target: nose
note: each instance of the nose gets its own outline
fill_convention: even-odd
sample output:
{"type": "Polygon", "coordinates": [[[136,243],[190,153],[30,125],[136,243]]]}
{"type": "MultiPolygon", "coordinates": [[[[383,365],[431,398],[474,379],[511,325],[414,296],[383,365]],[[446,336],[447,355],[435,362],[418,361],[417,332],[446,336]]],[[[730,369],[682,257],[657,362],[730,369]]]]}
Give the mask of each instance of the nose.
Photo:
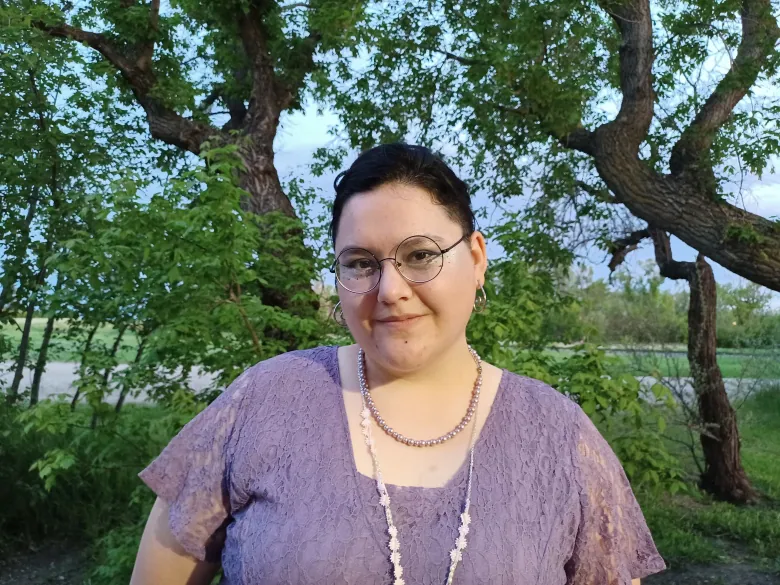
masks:
{"type": "Polygon", "coordinates": [[[410,284],[399,272],[394,258],[386,258],[379,261],[380,264],[386,260],[391,260],[390,265],[386,265],[382,268],[380,281],[378,285],[378,300],[384,303],[391,304],[401,299],[408,298],[411,290],[410,284]]]}

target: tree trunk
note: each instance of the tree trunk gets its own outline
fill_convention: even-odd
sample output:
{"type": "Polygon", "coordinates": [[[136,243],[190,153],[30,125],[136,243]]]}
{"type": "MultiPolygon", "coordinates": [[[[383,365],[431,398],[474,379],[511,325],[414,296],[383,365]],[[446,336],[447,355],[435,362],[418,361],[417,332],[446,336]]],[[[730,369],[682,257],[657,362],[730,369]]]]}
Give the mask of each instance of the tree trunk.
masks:
{"type": "MultiPolygon", "coordinates": [[[[121,340],[128,326],[126,324],[121,326],[111,350],[110,355],[112,359],[116,357],[121,340]]],[[[112,369],[111,367],[107,367],[104,371],[102,379],[103,388],[107,390],[108,384],[108,378],[112,369]]],[[[92,429],[96,429],[98,418],[98,411],[94,409],[90,426],[92,429]]]]}
{"type": "MultiPolygon", "coordinates": [[[[261,146],[245,146],[239,151],[246,170],[240,174],[239,185],[250,195],[241,201],[241,206],[243,210],[259,215],[263,215],[273,211],[279,211],[290,217],[296,217],[293,207],[289,199],[283,191],[279,177],[274,165],[274,154],[272,148],[265,148],[261,146]]],[[[256,136],[252,138],[254,143],[272,141],[274,135],[269,136],[256,136]]]]}
{"type": "Polygon", "coordinates": [[[705,461],[705,470],[700,480],[700,487],[719,499],[735,503],[754,503],[758,497],[741,465],[739,437],[736,414],[729,401],[721,372],[716,359],[717,340],[716,335],[716,287],[712,268],[700,253],[690,276],[690,289],[688,358],[702,422],[708,432],[700,435],[705,461]]]}
{"type": "MultiPolygon", "coordinates": [[[[110,356],[112,359],[116,357],[120,344],[124,334],[129,325],[125,324],[120,327],[117,336],[111,350],[110,356]]],[[[111,368],[105,368],[103,376],[103,384],[106,385],[108,384],[108,378],[111,372],[111,368]]]]}
{"type": "MultiPolygon", "coordinates": [[[[39,398],[41,377],[45,371],[48,358],[48,350],[53,332],[55,321],[55,317],[51,316],[47,321],[38,355],[31,388],[30,406],[37,404],[39,398]]],[[[55,291],[59,290],[62,282],[62,274],[58,273],[57,281],[55,287],[55,291]]]]}
{"type": "Polygon", "coordinates": [[[29,247],[30,233],[30,228],[37,211],[39,188],[36,184],[32,189],[28,202],[28,210],[24,221],[16,237],[12,239],[4,257],[2,274],[0,278],[0,317],[3,312],[13,295],[14,289],[14,284],[18,277],[29,247]]]}
{"type": "Polygon", "coordinates": [[[7,396],[8,403],[15,403],[19,397],[19,388],[24,373],[24,369],[28,353],[32,320],[33,319],[35,304],[32,298],[28,304],[25,321],[20,342],[16,365],[14,377],[7,396]]]}
{"type": "Polygon", "coordinates": [[[775,222],[748,212],[725,202],[714,202],[701,185],[688,183],[677,177],[655,174],[637,157],[625,151],[627,147],[616,135],[606,134],[600,142],[595,165],[601,177],[614,195],[617,202],[624,204],[633,215],[669,232],[704,255],[740,276],[776,291],[780,291],[780,226],[775,222]]]}
{"type": "Polygon", "coordinates": [[[47,354],[50,341],[54,327],[55,317],[50,317],[47,322],[38,356],[33,378],[30,397],[30,406],[36,405],[39,399],[40,382],[46,366],[47,360],[47,354]]]}
{"type": "MultiPolygon", "coordinates": [[[[79,371],[79,376],[83,375],[87,354],[90,350],[92,341],[96,332],[101,324],[96,324],[90,331],[83,350],[79,371]]],[[[80,396],[81,387],[78,387],[71,402],[71,410],[75,410],[76,405],[80,396]]]]}
{"type": "MultiPolygon", "coordinates": [[[[122,408],[126,398],[126,396],[130,389],[126,383],[123,386],[115,408],[115,412],[119,413],[122,408]]],[[[134,361],[134,364],[138,364],[140,361],[147,341],[149,338],[147,335],[139,345],[134,361]]]]}
{"type": "MultiPolygon", "coordinates": [[[[274,155],[271,147],[255,146],[250,148],[246,146],[240,150],[246,171],[239,176],[239,185],[250,194],[241,200],[241,208],[260,217],[271,212],[278,211],[292,218],[296,217],[292,204],[284,192],[274,165],[274,155]]],[[[319,301],[313,293],[310,282],[302,281],[290,290],[275,289],[261,286],[257,283],[246,283],[245,289],[261,298],[265,305],[293,311],[299,315],[303,313],[313,314],[319,310],[319,301]],[[311,301],[307,306],[299,302],[296,307],[290,299],[299,294],[311,296],[311,301]]],[[[287,240],[301,242],[298,253],[307,264],[313,261],[305,244],[303,229],[297,228],[286,234],[287,240]]],[[[272,144],[273,135],[255,137],[254,144],[272,144]]]]}
{"type": "Polygon", "coordinates": [[[625,251],[647,237],[653,238],[655,258],[662,276],[669,278],[688,281],[690,289],[688,324],[689,332],[688,359],[699,411],[700,422],[705,429],[700,435],[705,462],[705,467],[700,479],[700,487],[718,499],[738,503],[751,503],[758,499],[742,467],[739,453],[740,443],[735,410],[731,407],[717,359],[716,317],[717,313],[717,296],[714,275],[703,254],[698,255],[696,262],[680,262],[673,259],[670,240],[666,230],[648,226],[647,230],[640,230],[617,242],[615,247],[617,264],[625,257],[625,251]]]}

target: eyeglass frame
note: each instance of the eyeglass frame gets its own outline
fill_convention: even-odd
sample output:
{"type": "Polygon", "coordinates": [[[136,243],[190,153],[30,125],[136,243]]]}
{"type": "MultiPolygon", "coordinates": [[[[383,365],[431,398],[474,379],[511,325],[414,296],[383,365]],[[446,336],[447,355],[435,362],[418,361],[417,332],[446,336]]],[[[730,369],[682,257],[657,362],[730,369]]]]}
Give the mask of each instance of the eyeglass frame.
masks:
{"type": "Polygon", "coordinates": [[[420,237],[426,238],[432,241],[441,251],[442,256],[453,249],[462,242],[466,241],[471,235],[464,234],[460,239],[450,246],[444,249],[432,238],[421,234],[417,234],[408,237],[401,241],[395,248],[395,252],[393,257],[387,257],[380,260],[369,250],[359,247],[353,247],[343,248],[330,267],[330,272],[333,273],[338,283],[346,290],[354,294],[368,294],[377,288],[381,280],[384,271],[382,262],[386,260],[393,260],[395,268],[402,277],[407,281],[414,284],[422,284],[433,281],[442,271],[444,264],[442,260],[442,265],[436,275],[425,281],[415,281],[408,278],[399,270],[396,255],[402,244],[409,239],[420,237]],[[347,250],[363,250],[372,256],[376,261],[380,271],[380,274],[376,284],[366,291],[362,292],[353,291],[345,286],[340,280],[336,271],[336,265],[340,256],[347,250]]]}

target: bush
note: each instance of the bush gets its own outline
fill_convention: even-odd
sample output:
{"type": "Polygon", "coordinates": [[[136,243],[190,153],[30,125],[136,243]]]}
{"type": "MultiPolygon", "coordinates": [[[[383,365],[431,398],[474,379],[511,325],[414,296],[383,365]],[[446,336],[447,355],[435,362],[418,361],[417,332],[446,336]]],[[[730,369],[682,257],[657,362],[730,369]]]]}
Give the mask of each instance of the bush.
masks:
{"type": "Polygon", "coordinates": [[[81,406],[72,412],[68,403],[46,400],[27,410],[2,404],[0,415],[4,438],[0,452],[0,494],[3,504],[0,514],[0,531],[6,539],[2,546],[8,549],[36,543],[51,537],[71,539],[86,544],[95,543],[94,556],[97,561],[93,583],[109,583],[128,582],[145,520],[154,501],[155,495],[138,480],[137,475],[160,451],[175,433],[205,405],[194,401],[191,395],[179,392],[169,408],[127,404],[121,415],[102,419],[95,429],[90,428],[91,411],[81,406]]]}

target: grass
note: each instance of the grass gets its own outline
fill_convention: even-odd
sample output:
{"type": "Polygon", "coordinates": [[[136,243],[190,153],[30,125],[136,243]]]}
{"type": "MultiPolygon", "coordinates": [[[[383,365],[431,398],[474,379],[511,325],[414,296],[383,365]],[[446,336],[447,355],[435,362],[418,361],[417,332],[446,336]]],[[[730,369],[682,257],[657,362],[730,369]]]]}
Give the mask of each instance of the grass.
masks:
{"type": "MultiPolygon", "coordinates": [[[[776,379],[780,379],[780,356],[751,355],[747,353],[742,355],[727,354],[718,356],[717,360],[724,378],[776,379]]],[[[636,375],[647,375],[656,370],[664,377],[690,377],[690,370],[687,358],[682,356],[649,355],[625,357],[621,356],[628,369],[636,375]]]]}
{"type": "MultiPolygon", "coordinates": [[[[724,378],[743,378],[780,380],[780,350],[761,350],[724,348],[718,350],[717,360],[724,378]]],[[[657,373],[664,377],[690,377],[690,372],[687,356],[665,353],[671,350],[639,350],[635,355],[622,352],[611,354],[623,362],[625,370],[637,376],[645,376],[657,373]]],[[[563,349],[547,351],[558,360],[572,354],[572,350],[563,349]]]]}
{"type": "MultiPolygon", "coordinates": [[[[754,486],[766,496],[766,500],[754,506],[739,506],[713,501],[711,497],[695,490],[692,494],[656,496],[638,489],[636,494],[657,546],[668,563],[711,563],[743,560],[780,573],[780,460],[780,386],[768,388],[748,398],[738,411],[743,465],[754,486]]],[[[682,460],[685,469],[693,476],[697,471],[691,455],[680,443],[670,442],[668,448],[682,460]]],[[[683,438],[688,435],[681,424],[671,424],[667,434],[673,438],[683,438]]]]}

